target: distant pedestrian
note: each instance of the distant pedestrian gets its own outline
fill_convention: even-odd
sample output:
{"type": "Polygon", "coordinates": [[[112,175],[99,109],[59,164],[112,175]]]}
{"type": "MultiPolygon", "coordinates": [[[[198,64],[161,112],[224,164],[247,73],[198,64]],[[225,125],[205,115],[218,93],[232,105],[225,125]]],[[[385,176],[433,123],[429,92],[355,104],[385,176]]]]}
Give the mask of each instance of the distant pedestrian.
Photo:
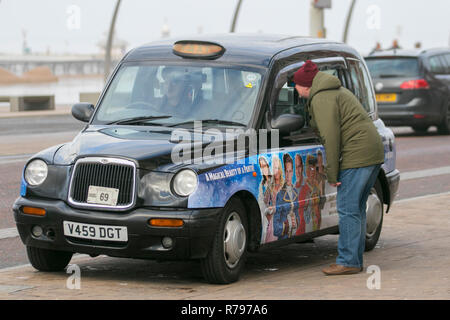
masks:
{"type": "Polygon", "coordinates": [[[382,48],[380,42],[377,42],[375,46],[370,53],[371,54],[375,53],[376,52],[382,51],[382,48]]]}
{"type": "Polygon", "coordinates": [[[401,46],[399,44],[397,39],[394,39],[392,45],[389,49],[392,50],[397,49],[401,49],[401,46]]]}
{"type": "Polygon", "coordinates": [[[295,87],[301,97],[307,98],[307,107],[310,118],[310,126],[317,131],[325,148],[326,158],[326,173],[329,184],[337,188],[337,208],[339,216],[339,227],[338,256],[335,263],[322,271],[328,275],[336,275],[356,273],[363,271],[363,253],[365,248],[366,228],[366,203],[371,189],[376,181],[381,165],[384,161],[384,150],[381,138],[371,119],[357,98],[348,90],[341,86],[340,80],[336,77],[327,73],[319,72],[317,66],[309,60],[294,74],[295,87]]]}

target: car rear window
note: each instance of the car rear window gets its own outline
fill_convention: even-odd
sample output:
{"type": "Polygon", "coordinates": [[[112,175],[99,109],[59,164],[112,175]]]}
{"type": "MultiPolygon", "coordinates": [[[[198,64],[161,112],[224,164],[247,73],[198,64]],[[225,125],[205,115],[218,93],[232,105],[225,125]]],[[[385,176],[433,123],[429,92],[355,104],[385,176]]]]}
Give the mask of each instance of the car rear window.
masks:
{"type": "Polygon", "coordinates": [[[411,77],[418,76],[419,72],[418,59],[416,58],[373,58],[369,59],[366,59],[366,63],[369,69],[370,73],[373,78],[403,77],[411,77]]]}

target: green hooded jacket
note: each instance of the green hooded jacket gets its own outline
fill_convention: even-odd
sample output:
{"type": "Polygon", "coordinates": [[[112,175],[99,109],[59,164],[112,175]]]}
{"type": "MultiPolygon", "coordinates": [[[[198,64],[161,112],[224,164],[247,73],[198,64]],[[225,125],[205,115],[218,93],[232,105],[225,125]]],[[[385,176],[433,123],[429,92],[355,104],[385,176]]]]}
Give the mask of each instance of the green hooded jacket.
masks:
{"type": "Polygon", "coordinates": [[[341,86],[340,80],[335,76],[322,72],[318,72],[313,80],[307,104],[308,111],[310,115],[310,126],[317,131],[325,148],[327,163],[326,167],[328,183],[338,183],[338,175],[340,170],[369,166],[384,163],[384,147],[380,136],[372,120],[359,101],[349,90],[341,86]]]}

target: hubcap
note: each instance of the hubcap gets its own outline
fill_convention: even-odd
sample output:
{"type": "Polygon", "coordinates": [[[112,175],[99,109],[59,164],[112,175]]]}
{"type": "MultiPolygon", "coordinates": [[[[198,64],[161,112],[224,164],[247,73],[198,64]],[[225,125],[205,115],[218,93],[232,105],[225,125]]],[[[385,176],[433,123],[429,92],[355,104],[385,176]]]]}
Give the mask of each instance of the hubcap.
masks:
{"type": "Polygon", "coordinates": [[[381,222],[382,216],[382,205],[381,201],[377,195],[375,189],[372,189],[367,201],[367,211],[366,209],[367,217],[367,222],[366,237],[372,237],[375,233],[377,229],[381,222]]]}
{"type": "Polygon", "coordinates": [[[241,257],[244,252],[246,243],[246,236],[245,229],[238,214],[234,212],[230,214],[230,215],[225,225],[224,235],[223,239],[224,243],[224,255],[225,261],[230,268],[235,267],[238,263],[241,257]]]}

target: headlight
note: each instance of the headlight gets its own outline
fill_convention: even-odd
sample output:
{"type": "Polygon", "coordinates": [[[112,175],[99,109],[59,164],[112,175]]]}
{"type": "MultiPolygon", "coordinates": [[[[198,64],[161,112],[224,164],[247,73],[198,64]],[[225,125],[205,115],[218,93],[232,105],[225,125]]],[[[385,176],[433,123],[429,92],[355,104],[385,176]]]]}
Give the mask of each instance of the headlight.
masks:
{"type": "Polygon", "coordinates": [[[24,176],[27,183],[33,186],[39,185],[43,183],[47,177],[48,171],[48,167],[46,163],[44,161],[40,160],[34,160],[28,164],[25,170],[25,174],[24,176]]]}
{"type": "Polygon", "coordinates": [[[173,189],[176,194],[180,196],[188,196],[194,192],[198,184],[198,180],[197,175],[194,171],[188,169],[184,169],[177,173],[173,179],[173,189]]]}

